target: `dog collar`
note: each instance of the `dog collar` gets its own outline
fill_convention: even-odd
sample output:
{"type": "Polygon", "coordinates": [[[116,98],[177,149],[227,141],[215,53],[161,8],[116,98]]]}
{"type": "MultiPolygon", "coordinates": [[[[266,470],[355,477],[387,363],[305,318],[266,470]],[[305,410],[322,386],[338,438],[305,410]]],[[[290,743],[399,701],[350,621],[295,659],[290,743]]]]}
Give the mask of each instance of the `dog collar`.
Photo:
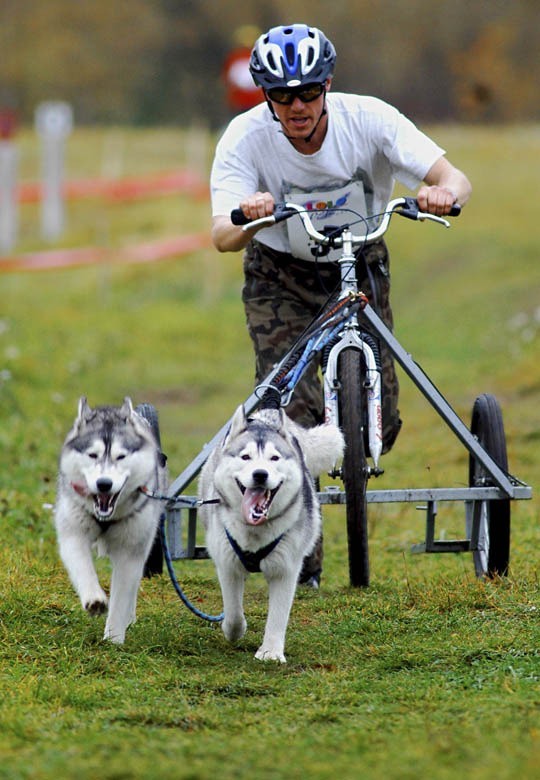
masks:
{"type": "Polygon", "coordinates": [[[283,533],[266,546],[256,551],[246,551],[242,549],[226,528],[224,529],[228,540],[243,566],[250,573],[256,573],[261,571],[260,566],[261,561],[269,555],[277,546],[285,534],[283,533]]]}

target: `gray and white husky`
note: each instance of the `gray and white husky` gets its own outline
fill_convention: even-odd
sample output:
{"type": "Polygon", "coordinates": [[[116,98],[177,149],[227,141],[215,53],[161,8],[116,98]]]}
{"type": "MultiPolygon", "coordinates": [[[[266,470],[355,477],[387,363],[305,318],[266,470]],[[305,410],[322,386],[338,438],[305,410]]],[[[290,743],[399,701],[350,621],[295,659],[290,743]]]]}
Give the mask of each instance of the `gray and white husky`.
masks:
{"type": "Polygon", "coordinates": [[[137,596],[146,560],[155,538],[161,509],[160,503],[145,495],[144,491],[164,491],[167,479],[165,461],[150,422],[135,411],[128,397],[120,407],[108,406],[91,408],[83,396],[79,402],[77,418],[63,445],[60,457],[57,496],[55,507],[55,523],[60,555],[84,609],[94,616],[108,611],[104,638],[120,644],[124,642],[126,629],[135,619],[137,596]],[[98,580],[91,552],[95,546],[99,555],[108,555],[112,564],[110,603],[98,580]]]}
{"type": "Polygon", "coordinates": [[[244,585],[248,572],[262,571],[269,585],[269,607],[263,642],[254,656],[258,659],[285,662],[284,648],[285,636],[298,578],[304,557],[310,553],[320,533],[321,515],[313,478],[333,467],[342,456],[344,445],[342,434],[336,426],[326,424],[306,430],[294,423],[279,409],[264,409],[247,419],[241,406],[232,418],[230,430],[222,444],[214,449],[202,470],[199,483],[199,498],[204,502],[199,510],[206,529],[206,546],[215,564],[223,596],[224,614],[222,629],[226,638],[234,642],[244,636],[247,626],[243,610],[244,585]]]}

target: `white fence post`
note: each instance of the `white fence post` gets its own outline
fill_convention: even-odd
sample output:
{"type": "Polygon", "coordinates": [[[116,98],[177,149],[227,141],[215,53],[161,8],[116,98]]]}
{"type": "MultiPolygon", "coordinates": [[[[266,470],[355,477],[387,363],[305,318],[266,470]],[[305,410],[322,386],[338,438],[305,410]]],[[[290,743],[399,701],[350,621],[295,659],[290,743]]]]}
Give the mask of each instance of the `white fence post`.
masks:
{"type": "Polygon", "coordinates": [[[12,250],[17,240],[18,228],[17,174],[18,170],[18,151],[12,138],[14,134],[16,122],[15,112],[10,109],[0,110],[0,252],[8,252],[12,250]]]}
{"type": "Polygon", "coordinates": [[[45,240],[52,241],[60,236],[64,228],[64,203],[62,189],[64,166],[64,154],[65,140],[72,130],[73,124],[72,108],[68,103],[56,101],[49,101],[40,104],[36,110],[35,119],[36,130],[41,137],[42,145],[42,185],[41,226],[42,236],[45,240]]]}

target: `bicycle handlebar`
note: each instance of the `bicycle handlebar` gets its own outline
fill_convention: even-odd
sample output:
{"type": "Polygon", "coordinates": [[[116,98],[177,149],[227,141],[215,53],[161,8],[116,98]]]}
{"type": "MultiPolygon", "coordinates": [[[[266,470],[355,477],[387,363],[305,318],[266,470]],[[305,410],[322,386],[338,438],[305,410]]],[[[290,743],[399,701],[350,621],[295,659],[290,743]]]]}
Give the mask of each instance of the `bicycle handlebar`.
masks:
{"type": "MultiPolygon", "coordinates": [[[[270,226],[290,218],[297,213],[300,217],[306,231],[310,238],[321,245],[342,246],[343,240],[341,236],[335,234],[331,237],[317,231],[312,222],[308,211],[303,207],[293,203],[287,202],[276,204],[274,214],[253,221],[249,220],[239,208],[231,210],[231,220],[235,225],[242,226],[244,231],[257,227],[270,226]]],[[[391,200],[388,204],[381,221],[376,229],[363,235],[352,235],[352,245],[358,245],[378,240],[382,237],[388,228],[392,214],[396,213],[407,218],[420,221],[433,221],[443,225],[448,228],[450,224],[447,220],[432,214],[420,211],[417,200],[410,197],[402,197],[391,200]]],[[[458,216],[461,212],[461,206],[455,204],[448,216],[458,216]]],[[[343,230],[347,229],[349,225],[344,225],[343,230]]]]}

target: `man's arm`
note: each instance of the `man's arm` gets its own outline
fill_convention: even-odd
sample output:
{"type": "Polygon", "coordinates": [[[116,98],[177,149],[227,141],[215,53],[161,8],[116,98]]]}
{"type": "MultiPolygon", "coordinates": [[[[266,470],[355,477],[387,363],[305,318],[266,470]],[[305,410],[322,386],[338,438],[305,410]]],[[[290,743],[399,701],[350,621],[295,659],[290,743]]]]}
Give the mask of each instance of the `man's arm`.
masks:
{"type": "MultiPolygon", "coordinates": [[[[244,232],[241,227],[233,225],[229,216],[220,215],[214,217],[212,223],[212,241],[219,252],[239,251],[243,249],[260,228],[244,232]]],[[[239,206],[247,218],[251,221],[273,214],[274,208],[274,199],[270,193],[257,192],[241,201],[239,206]]]]}
{"type": "Polygon", "coordinates": [[[424,179],[425,184],[418,190],[417,199],[420,207],[423,211],[440,216],[448,214],[452,206],[456,203],[462,206],[468,201],[472,190],[471,184],[465,174],[451,164],[445,157],[441,157],[430,169],[424,179]]]}
{"type": "Polygon", "coordinates": [[[252,236],[247,232],[242,231],[241,227],[232,224],[230,217],[221,215],[213,217],[211,235],[214,246],[220,252],[234,252],[239,251],[245,247],[252,236]]]}

